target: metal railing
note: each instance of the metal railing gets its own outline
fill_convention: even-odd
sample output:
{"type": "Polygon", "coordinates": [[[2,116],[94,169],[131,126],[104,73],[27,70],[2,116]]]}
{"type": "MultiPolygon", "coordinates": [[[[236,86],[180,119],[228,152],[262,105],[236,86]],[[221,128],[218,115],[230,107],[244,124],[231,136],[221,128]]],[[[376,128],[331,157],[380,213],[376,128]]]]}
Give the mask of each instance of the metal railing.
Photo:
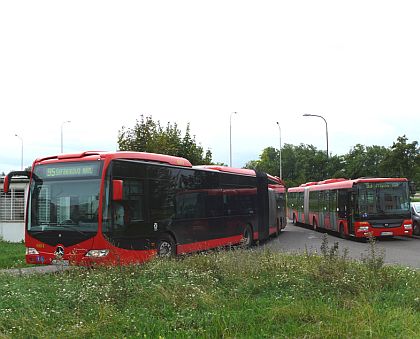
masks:
{"type": "Polygon", "coordinates": [[[12,189],[6,194],[2,191],[4,190],[0,190],[0,221],[12,221],[23,222],[25,213],[25,193],[23,189],[12,189]]]}

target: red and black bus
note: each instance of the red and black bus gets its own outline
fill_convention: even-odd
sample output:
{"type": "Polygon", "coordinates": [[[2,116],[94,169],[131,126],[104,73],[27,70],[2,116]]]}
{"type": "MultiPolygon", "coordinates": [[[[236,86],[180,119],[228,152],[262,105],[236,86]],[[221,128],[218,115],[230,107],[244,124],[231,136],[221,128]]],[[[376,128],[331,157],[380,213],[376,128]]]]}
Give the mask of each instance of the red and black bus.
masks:
{"type": "Polygon", "coordinates": [[[95,152],[89,151],[78,154],[65,154],[38,159],[33,164],[31,171],[10,172],[5,179],[4,187],[5,193],[13,176],[28,176],[30,180],[25,226],[26,262],[33,264],[51,264],[58,260],[65,263],[72,262],[77,264],[142,262],[156,255],[174,255],[241,243],[249,247],[254,241],[267,239],[271,234],[277,234],[286,224],[285,188],[282,181],[264,173],[218,166],[205,166],[193,167],[188,160],[171,156],[137,152],[95,152]]]}
{"type": "Polygon", "coordinates": [[[296,224],[300,223],[312,226],[314,230],[321,229],[336,231],[342,238],[351,237],[362,238],[371,235],[376,237],[393,236],[412,236],[412,223],[410,215],[409,181],[404,178],[362,178],[351,180],[341,178],[339,179],[330,179],[318,182],[311,182],[288,189],[288,217],[296,224]]]}

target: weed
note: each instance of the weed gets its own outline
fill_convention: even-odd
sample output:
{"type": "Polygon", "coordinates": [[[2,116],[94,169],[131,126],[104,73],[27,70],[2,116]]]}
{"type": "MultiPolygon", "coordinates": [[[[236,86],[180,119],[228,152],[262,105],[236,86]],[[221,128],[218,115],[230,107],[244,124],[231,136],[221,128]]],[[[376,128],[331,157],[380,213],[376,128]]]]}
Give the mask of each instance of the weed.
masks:
{"type": "Polygon", "coordinates": [[[377,274],[379,270],[383,267],[384,263],[385,254],[384,250],[380,250],[377,248],[376,241],[375,237],[371,234],[368,235],[368,240],[369,246],[366,255],[362,254],[361,257],[361,261],[365,264],[369,271],[370,271],[374,274],[377,274]]]}

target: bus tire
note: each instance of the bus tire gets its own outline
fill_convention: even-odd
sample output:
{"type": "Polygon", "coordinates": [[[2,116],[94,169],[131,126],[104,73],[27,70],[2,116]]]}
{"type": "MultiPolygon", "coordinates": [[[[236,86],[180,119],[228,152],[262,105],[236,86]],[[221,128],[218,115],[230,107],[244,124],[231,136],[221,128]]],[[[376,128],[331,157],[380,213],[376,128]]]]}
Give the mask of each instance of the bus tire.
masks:
{"type": "Polygon", "coordinates": [[[243,248],[249,248],[252,246],[253,242],[253,234],[252,229],[250,225],[246,225],[243,232],[243,237],[241,241],[241,244],[243,248]]]}
{"type": "Polygon", "coordinates": [[[277,217],[277,223],[276,232],[276,236],[280,236],[279,235],[282,229],[281,223],[279,219],[277,217]]]}
{"type": "Polygon", "coordinates": [[[174,239],[169,235],[164,235],[158,240],[157,245],[157,255],[160,257],[167,258],[174,257],[176,254],[176,247],[174,239]]]}
{"type": "Polygon", "coordinates": [[[416,220],[413,224],[413,234],[416,235],[420,235],[420,226],[418,222],[416,220]]]}
{"type": "Polygon", "coordinates": [[[348,236],[345,234],[344,225],[345,224],[341,223],[339,225],[339,234],[340,238],[344,239],[348,239],[348,236]]]}

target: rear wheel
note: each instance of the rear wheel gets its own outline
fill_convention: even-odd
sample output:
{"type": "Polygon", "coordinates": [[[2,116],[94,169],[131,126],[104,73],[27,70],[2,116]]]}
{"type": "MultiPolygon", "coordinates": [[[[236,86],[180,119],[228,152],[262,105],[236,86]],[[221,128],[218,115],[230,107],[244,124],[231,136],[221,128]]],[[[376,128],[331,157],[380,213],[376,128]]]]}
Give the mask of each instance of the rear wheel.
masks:
{"type": "Polygon", "coordinates": [[[252,229],[250,225],[246,225],[243,232],[243,237],[241,243],[244,248],[249,248],[252,246],[253,242],[253,238],[252,229]]]}
{"type": "Polygon", "coordinates": [[[176,249],[175,242],[171,236],[164,236],[158,241],[157,250],[157,255],[160,257],[165,257],[169,258],[170,257],[174,257],[176,254],[176,249]]]}

